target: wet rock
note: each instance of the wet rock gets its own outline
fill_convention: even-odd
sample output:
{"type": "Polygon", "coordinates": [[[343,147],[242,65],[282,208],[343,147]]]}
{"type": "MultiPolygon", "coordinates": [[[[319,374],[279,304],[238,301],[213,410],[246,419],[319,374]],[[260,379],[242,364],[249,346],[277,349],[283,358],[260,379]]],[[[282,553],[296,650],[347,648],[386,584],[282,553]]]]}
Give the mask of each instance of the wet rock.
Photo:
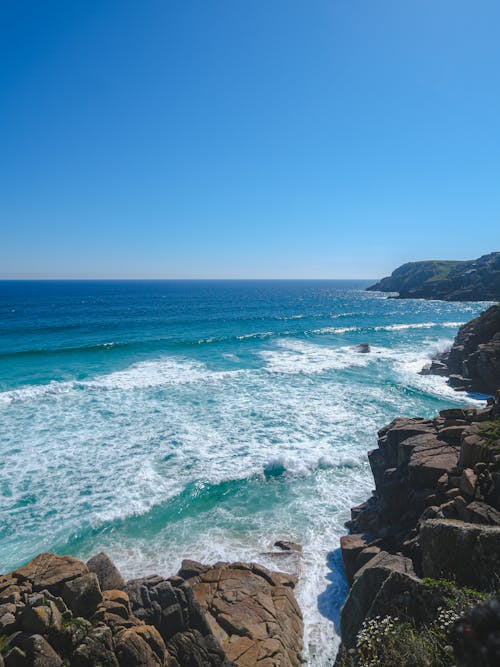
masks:
{"type": "Polygon", "coordinates": [[[302,546],[296,543],[288,541],[283,540],[279,540],[274,543],[274,548],[275,547],[284,551],[292,551],[296,552],[300,554],[302,553],[302,546]]]}

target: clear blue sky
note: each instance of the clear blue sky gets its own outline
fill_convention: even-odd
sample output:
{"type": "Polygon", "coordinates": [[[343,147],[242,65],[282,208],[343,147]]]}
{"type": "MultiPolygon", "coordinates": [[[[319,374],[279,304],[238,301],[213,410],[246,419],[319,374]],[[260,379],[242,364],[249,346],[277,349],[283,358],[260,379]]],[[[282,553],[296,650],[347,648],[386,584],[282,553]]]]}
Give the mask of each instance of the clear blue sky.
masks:
{"type": "Polygon", "coordinates": [[[472,258],[500,248],[500,2],[496,0],[51,0],[2,0],[0,7],[0,167],[0,277],[379,277],[405,261],[432,258],[472,258]]]}

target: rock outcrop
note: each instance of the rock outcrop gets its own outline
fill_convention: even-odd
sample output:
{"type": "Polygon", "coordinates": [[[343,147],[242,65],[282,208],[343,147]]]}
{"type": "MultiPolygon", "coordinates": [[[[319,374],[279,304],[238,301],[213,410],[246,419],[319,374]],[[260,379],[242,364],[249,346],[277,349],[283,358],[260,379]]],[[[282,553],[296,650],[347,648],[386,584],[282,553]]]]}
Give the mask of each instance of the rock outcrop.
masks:
{"type": "Polygon", "coordinates": [[[276,572],[272,572],[256,564],[234,563],[218,563],[210,568],[191,562],[184,562],[179,574],[186,580],[192,589],[196,600],[204,611],[210,628],[224,650],[228,658],[241,667],[270,667],[277,665],[284,667],[299,667],[302,644],[302,615],[292,591],[296,582],[291,576],[276,572]]]}
{"type": "Polygon", "coordinates": [[[299,665],[302,646],[302,619],[293,592],[294,580],[290,577],[253,564],[221,564],[211,567],[185,562],[178,576],[167,579],[155,576],[125,582],[116,568],[104,553],[92,558],[87,565],[73,557],[41,554],[27,565],[0,577],[0,666],[5,667],[64,667],[94,667],[101,664],[110,667],[221,667],[258,665],[262,667],[277,665],[294,667],[299,665]]]}
{"type": "Polygon", "coordinates": [[[397,268],[390,276],[383,279],[367,289],[372,291],[393,292],[398,293],[399,298],[412,298],[439,299],[453,301],[500,301],[500,252],[494,252],[471,261],[424,261],[407,263],[397,268]]]}
{"type": "Polygon", "coordinates": [[[350,534],[340,539],[344,567],[351,589],[341,614],[342,649],[337,665],[356,665],[344,652],[353,647],[364,622],[387,614],[408,620],[415,626],[434,622],[449,592],[438,590],[432,581],[445,579],[481,591],[498,590],[500,578],[500,422],[497,405],[490,401],[486,408],[455,408],[444,410],[435,419],[399,418],[379,431],[378,448],[368,454],[376,488],[371,498],[351,511],[350,534]]]}
{"type": "Polygon", "coordinates": [[[483,312],[480,316],[472,320],[461,327],[450,350],[435,358],[431,364],[422,371],[423,374],[434,374],[448,376],[450,385],[459,390],[470,390],[493,394],[500,389],[500,305],[496,305],[483,312]]]}

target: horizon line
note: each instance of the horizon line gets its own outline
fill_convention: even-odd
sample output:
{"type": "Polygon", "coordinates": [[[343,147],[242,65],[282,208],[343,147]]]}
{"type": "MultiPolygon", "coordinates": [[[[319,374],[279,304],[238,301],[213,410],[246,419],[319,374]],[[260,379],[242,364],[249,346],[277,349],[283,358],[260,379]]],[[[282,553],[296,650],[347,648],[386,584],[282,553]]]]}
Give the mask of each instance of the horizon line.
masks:
{"type": "Polygon", "coordinates": [[[27,281],[44,281],[48,282],[67,281],[159,281],[179,280],[190,281],[255,281],[259,280],[264,281],[308,280],[313,281],[321,280],[340,281],[366,281],[366,282],[379,280],[379,278],[349,277],[331,277],[319,276],[297,277],[299,276],[268,277],[264,276],[260,277],[237,276],[229,277],[184,276],[184,277],[177,276],[163,277],[142,275],[90,276],[83,275],[77,276],[28,276],[25,275],[16,277],[11,276],[7,277],[0,277],[0,282],[27,281]]]}

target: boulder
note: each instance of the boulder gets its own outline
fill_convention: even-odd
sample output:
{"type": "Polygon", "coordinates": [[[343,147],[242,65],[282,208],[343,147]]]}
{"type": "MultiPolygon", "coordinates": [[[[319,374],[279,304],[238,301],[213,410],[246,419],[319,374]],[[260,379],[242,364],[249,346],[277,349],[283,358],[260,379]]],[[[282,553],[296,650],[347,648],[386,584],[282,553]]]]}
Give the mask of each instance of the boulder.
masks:
{"type": "Polygon", "coordinates": [[[61,592],[61,595],[65,603],[75,616],[79,616],[89,618],[94,614],[98,606],[103,600],[97,576],[94,572],[87,572],[78,577],[65,582],[61,592]]]}
{"type": "Polygon", "coordinates": [[[447,472],[456,466],[458,461],[458,452],[457,448],[439,441],[434,438],[417,436],[408,440],[413,445],[408,464],[408,475],[410,487],[419,488],[432,488],[436,486],[438,481],[445,472],[447,472]]]}
{"type": "Polygon", "coordinates": [[[349,585],[351,585],[354,577],[355,572],[359,569],[360,565],[357,565],[357,559],[362,550],[370,544],[363,534],[352,534],[340,537],[340,545],[345,575],[349,585]]]}
{"type": "Polygon", "coordinates": [[[27,581],[31,584],[33,591],[38,591],[47,590],[55,595],[60,595],[66,582],[70,581],[88,573],[88,569],[86,565],[80,561],[69,556],[60,556],[49,553],[42,553],[26,565],[12,573],[15,578],[21,582],[27,581]]]}
{"type": "Polygon", "coordinates": [[[420,531],[420,541],[422,552],[422,562],[423,572],[426,577],[451,579],[461,584],[487,590],[497,585],[500,568],[500,527],[496,526],[467,523],[459,520],[447,519],[431,519],[422,523],[420,531]]]}
{"type": "Polygon", "coordinates": [[[475,492],[477,481],[477,476],[472,469],[466,467],[463,471],[459,481],[459,488],[462,493],[465,497],[473,497],[475,492]]]}
{"type": "Polygon", "coordinates": [[[121,666],[134,667],[164,667],[167,659],[167,650],[164,642],[158,631],[153,626],[145,625],[140,625],[122,631],[115,637],[115,647],[116,655],[121,666]]]}
{"type": "Polygon", "coordinates": [[[10,637],[9,645],[13,648],[5,655],[6,667],[62,667],[63,661],[43,636],[36,634],[31,634],[20,632],[10,637]]]}
{"type": "Polygon", "coordinates": [[[380,552],[356,573],[353,585],[341,611],[342,642],[348,649],[355,644],[356,636],[385,580],[394,572],[398,572],[414,578],[413,566],[410,559],[400,556],[388,554],[387,552],[380,552]]]}
{"type": "Polygon", "coordinates": [[[486,503],[477,501],[473,501],[465,507],[463,515],[463,520],[470,523],[475,523],[500,526],[500,512],[486,503]]]}
{"type": "Polygon", "coordinates": [[[95,667],[99,665],[110,667],[122,667],[118,662],[114,649],[114,646],[111,629],[105,626],[99,626],[94,628],[89,628],[88,632],[83,633],[81,640],[75,648],[71,656],[71,667],[95,667]]]}
{"type": "Polygon", "coordinates": [[[196,599],[204,611],[213,634],[218,640],[229,660],[239,667],[249,667],[256,664],[269,665],[273,664],[285,667],[299,667],[301,660],[303,623],[301,613],[292,591],[294,580],[286,574],[273,572],[255,564],[233,563],[218,563],[188,580],[196,599]]]}
{"type": "Polygon", "coordinates": [[[87,566],[90,572],[94,572],[97,576],[101,590],[106,590],[110,589],[119,590],[125,588],[125,581],[116,567],[106,553],[100,552],[87,561],[87,566]]]}

